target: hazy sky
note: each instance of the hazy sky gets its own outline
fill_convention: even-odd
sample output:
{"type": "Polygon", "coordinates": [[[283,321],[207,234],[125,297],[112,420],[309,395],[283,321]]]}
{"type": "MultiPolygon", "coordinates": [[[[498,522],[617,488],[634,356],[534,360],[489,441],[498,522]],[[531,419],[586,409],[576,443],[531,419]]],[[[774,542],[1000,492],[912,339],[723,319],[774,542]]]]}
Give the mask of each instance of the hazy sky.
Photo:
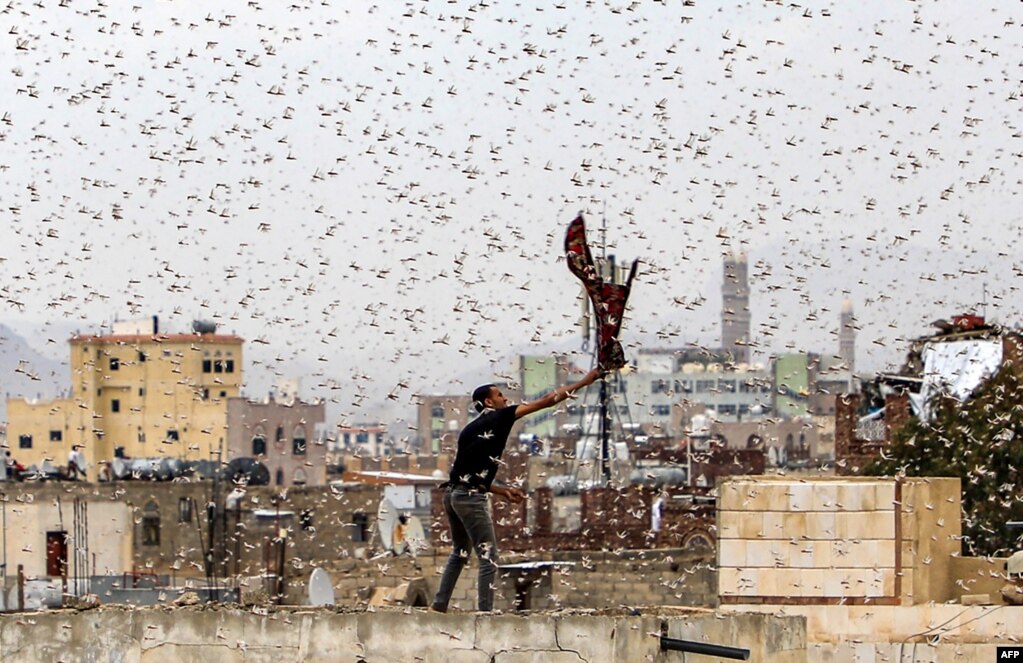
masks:
{"type": "Polygon", "coordinates": [[[94,332],[113,319],[159,314],[166,330],[185,331],[193,318],[210,318],[248,339],[248,383],[256,393],[280,376],[304,375],[304,392],[333,399],[331,412],[352,421],[409,415],[412,392],[437,392],[510,367],[513,353],[576,349],[577,285],[561,259],[564,226],[582,209],[594,228],[605,208],[611,253],[643,260],[623,338],[629,348],[719,340],[721,256],[732,249],[749,252],[754,335],[760,358],[788,348],[835,352],[840,300],[850,297],[860,322],[857,368],[876,369],[901,361],[906,339],[925,332],[931,320],[978,306],[986,283],[989,317],[1015,326],[1020,316],[1019,204],[1023,70],[1018,3],[885,1],[827,4],[686,2],[604,3],[296,3],[108,3],[11,2],[0,16],[3,98],[0,104],[0,272],[5,321],[46,352],[64,356],[69,331],[94,332]]]}

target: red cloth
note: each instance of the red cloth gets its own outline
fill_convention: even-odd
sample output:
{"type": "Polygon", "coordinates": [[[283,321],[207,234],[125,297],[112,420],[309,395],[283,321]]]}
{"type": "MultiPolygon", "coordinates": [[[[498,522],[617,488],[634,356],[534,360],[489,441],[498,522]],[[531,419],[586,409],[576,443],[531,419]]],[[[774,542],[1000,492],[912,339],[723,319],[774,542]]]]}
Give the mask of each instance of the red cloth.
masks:
{"type": "Polygon", "coordinates": [[[633,261],[628,278],[624,284],[606,283],[595,267],[585,236],[585,222],[580,214],[569,225],[566,233],[565,246],[566,257],[570,271],[581,280],[592,304],[596,318],[598,353],[598,366],[604,370],[616,370],[626,365],[623,349],[618,339],[627,300],[636,271],[638,261],[633,261]]]}

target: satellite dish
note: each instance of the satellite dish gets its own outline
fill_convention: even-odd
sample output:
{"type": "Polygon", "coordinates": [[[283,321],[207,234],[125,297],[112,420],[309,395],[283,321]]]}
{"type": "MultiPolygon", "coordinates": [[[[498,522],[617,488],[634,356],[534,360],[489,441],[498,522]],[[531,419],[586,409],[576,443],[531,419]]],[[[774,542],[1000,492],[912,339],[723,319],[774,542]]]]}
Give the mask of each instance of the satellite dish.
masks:
{"type": "Polygon", "coordinates": [[[224,471],[225,480],[235,484],[240,483],[251,486],[270,485],[270,473],[268,468],[262,463],[252,458],[242,457],[233,459],[228,463],[224,471]]]}
{"type": "Polygon", "coordinates": [[[379,505],[377,515],[377,524],[381,542],[385,550],[391,550],[393,543],[393,532],[398,520],[398,510],[389,499],[383,498],[379,505]]]}
{"type": "Polygon", "coordinates": [[[410,551],[413,556],[430,548],[421,519],[417,516],[413,516],[408,519],[406,529],[406,541],[410,551]]]}
{"type": "Polygon", "coordinates": [[[308,605],[313,606],[331,606],[335,605],[334,589],[329,575],[323,568],[314,568],[310,576],[308,586],[308,605]]]}

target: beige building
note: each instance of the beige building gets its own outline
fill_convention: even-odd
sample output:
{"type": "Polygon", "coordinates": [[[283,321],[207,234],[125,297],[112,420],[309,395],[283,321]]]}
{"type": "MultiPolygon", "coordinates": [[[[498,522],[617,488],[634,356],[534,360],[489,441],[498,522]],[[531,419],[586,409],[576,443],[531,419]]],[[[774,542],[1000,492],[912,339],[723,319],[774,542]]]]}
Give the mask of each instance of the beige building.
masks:
{"type": "Polygon", "coordinates": [[[190,460],[212,459],[226,443],[227,399],[239,396],[243,373],[241,337],[216,334],[212,327],[196,325],[202,333],[160,334],[155,318],[147,325],[115,325],[112,335],[76,336],[70,339],[70,391],[68,397],[42,401],[19,398],[8,399],[8,439],[13,457],[27,466],[41,466],[45,460],[59,467],[66,466],[72,445],[81,445],[89,479],[95,479],[101,463],[112,460],[119,449],[129,458],[171,457],[190,460]]]}
{"type": "Polygon", "coordinates": [[[254,458],[268,467],[271,484],[287,486],[306,485],[317,486],[326,484],[326,447],[323,440],[318,438],[316,430],[325,420],[325,404],[321,401],[308,403],[297,400],[288,403],[275,401],[272,397],[262,401],[252,401],[245,398],[229,398],[227,408],[228,438],[228,459],[241,458],[254,458]]]}
{"type": "MultiPolygon", "coordinates": [[[[1,551],[8,568],[7,575],[13,576],[15,570],[21,565],[27,577],[116,575],[132,571],[133,520],[130,506],[122,501],[113,501],[105,496],[85,496],[75,497],[64,495],[50,499],[30,500],[11,500],[4,506],[6,525],[5,550],[1,551]]],[[[18,484],[17,489],[39,484],[18,484]]]]}
{"type": "MultiPolygon", "coordinates": [[[[425,454],[435,454],[453,451],[458,435],[464,426],[478,415],[472,404],[470,392],[463,395],[436,395],[418,394],[415,399],[417,406],[417,430],[419,442],[419,452],[425,454]]],[[[503,382],[495,383],[512,404],[523,400],[521,388],[503,382]]],[[[513,435],[518,435],[518,427],[513,435]]]]}

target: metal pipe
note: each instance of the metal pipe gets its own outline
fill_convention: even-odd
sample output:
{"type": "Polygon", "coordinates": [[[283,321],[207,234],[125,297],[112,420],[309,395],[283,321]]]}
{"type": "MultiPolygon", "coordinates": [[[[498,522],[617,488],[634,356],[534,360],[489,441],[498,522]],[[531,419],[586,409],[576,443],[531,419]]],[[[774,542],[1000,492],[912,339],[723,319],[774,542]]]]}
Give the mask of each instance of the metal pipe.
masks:
{"type": "Polygon", "coordinates": [[[748,660],[751,650],[727,646],[670,638],[661,636],[660,641],[661,651],[678,651],[744,661],[748,660]]]}

